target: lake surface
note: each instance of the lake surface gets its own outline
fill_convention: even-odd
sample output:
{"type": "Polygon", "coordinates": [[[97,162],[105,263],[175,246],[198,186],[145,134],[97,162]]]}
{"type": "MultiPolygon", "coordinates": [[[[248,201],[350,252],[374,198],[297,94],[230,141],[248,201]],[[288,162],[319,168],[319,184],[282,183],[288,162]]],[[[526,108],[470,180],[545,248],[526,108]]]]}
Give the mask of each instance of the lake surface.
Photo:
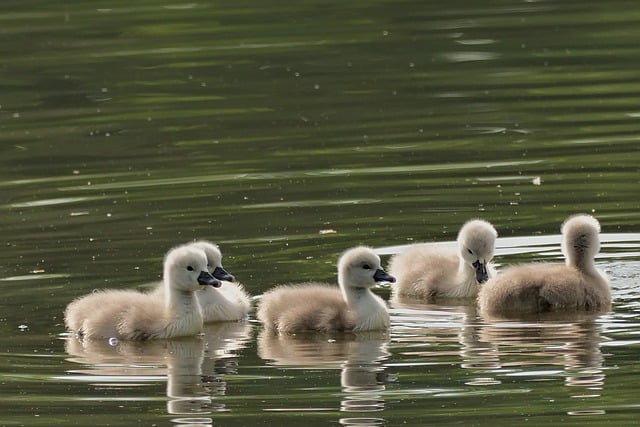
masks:
{"type": "MultiPolygon", "coordinates": [[[[202,425],[612,425],[631,425],[638,421],[637,357],[640,346],[640,136],[639,71],[640,4],[622,1],[437,1],[161,2],[155,0],[95,2],[5,1],[0,5],[0,223],[5,241],[0,247],[0,286],[4,300],[0,317],[0,425],[202,425]],[[141,344],[97,342],[83,347],[65,333],[61,313],[73,298],[103,287],[145,289],[160,277],[163,254],[174,245],[202,237],[220,244],[226,266],[255,297],[276,284],[312,280],[335,281],[335,263],[342,250],[362,243],[375,247],[385,262],[407,244],[426,241],[453,243],[460,225],[474,216],[492,221],[500,235],[496,260],[501,267],[515,262],[559,259],[559,226],[569,214],[592,213],[602,222],[602,248],[596,264],[611,277],[614,311],[600,316],[567,316],[534,321],[484,322],[471,305],[436,305],[404,300],[390,306],[392,328],[383,334],[271,337],[254,321],[208,326],[203,337],[141,344]]],[[[388,287],[377,291],[388,299],[388,287]]]]}

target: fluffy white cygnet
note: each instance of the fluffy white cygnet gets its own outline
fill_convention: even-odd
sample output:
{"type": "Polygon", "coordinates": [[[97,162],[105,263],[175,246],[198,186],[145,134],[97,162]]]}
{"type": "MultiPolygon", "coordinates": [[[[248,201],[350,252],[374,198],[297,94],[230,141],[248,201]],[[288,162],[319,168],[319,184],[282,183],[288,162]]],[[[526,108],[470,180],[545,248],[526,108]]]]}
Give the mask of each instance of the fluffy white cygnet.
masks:
{"type": "Polygon", "coordinates": [[[440,298],[475,298],[481,284],[496,273],[491,262],[494,254],[497,235],[495,228],[488,222],[476,218],[465,223],[460,230],[457,239],[458,251],[444,248],[431,244],[418,244],[412,245],[404,251],[392,257],[389,264],[389,272],[397,279],[397,283],[393,290],[393,297],[404,296],[433,300],[440,298]]]}
{"type": "Polygon", "coordinates": [[[203,316],[194,292],[205,286],[220,286],[220,282],[208,272],[206,254],[201,250],[193,247],[179,246],[169,251],[165,257],[163,274],[164,292],[144,293],[132,290],[107,290],[97,291],[72,301],[65,310],[65,324],[67,329],[86,339],[111,338],[131,340],[160,339],[196,335],[203,330],[203,316]]]}
{"type": "Polygon", "coordinates": [[[566,310],[604,311],[610,309],[611,299],[609,284],[604,274],[595,267],[594,258],[599,250],[599,240],[600,224],[593,216],[581,214],[569,217],[560,228],[563,236],[562,249],[566,259],[565,264],[540,262],[512,266],[488,281],[482,288],[478,296],[478,303],[482,315],[508,315],[566,310]]]}
{"type": "Polygon", "coordinates": [[[214,277],[222,282],[222,286],[217,288],[209,287],[205,287],[196,292],[196,296],[201,306],[205,323],[242,320],[247,317],[251,305],[249,296],[245,291],[242,285],[236,282],[233,276],[225,271],[222,266],[222,255],[217,245],[210,242],[202,240],[194,243],[191,245],[204,251],[207,257],[209,271],[214,277]]]}
{"type": "Polygon", "coordinates": [[[257,310],[257,318],[269,329],[283,333],[292,333],[306,331],[357,331],[384,330],[389,327],[389,316],[385,302],[370,290],[378,282],[395,282],[394,278],[381,270],[380,257],[367,247],[360,246],[348,250],[342,255],[338,263],[338,287],[327,284],[313,283],[279,286],[265,293],[262,297],[257,310]]]}

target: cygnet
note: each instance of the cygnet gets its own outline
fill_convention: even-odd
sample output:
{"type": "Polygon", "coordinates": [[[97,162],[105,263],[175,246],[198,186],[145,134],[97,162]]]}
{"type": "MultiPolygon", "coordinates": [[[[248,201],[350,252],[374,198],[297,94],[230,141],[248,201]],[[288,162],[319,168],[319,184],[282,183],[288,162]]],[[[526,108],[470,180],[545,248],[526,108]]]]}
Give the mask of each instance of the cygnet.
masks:
{"type": "Polygon", "coordinates": [[[209,271],[214,277],[222,282],[222,286],[217,288],[209,287],[205,287],[196,292],[196,296],[201,306],[205,323],[242,320],[247,317],[251,305],[250,298],[240,283],[235,282],[234,276],[226,272],[222,266],[222,255],[217,245],[208,241],[200,240],[191,245],[204,251],[207,257],[208,267],[209,271]]]}
{"type": "Polygon", "coordinates": [[[101,290],[76,299],[69,304],[65,311],[65,324],[68,329],[84,339],[113,338],[128,340],[138,340],[172,338],[199,334],[203,328],[203,317],[195,293],[204,286],[220,287],[220,281],[214,278],[207,269],[207,259],[203,250],[187,246],[179,246],[169,251],[165,257],[163,277],[164,292],[143,293],[133,290],[101,290]]]}
{"type": "Polygon", "coordinates": [[[487,282],[478,294],[478,302],[481,314],[487,316],[550,312],[563,310],[596,311],[604,311],[610,309],[611,299],[609,283],[604,274],[595,267],[594,258],[599,250],[599,239],[600,225],[596,218],[589,215],[580,214],[568,218],[560,228],[563,236],[562,249],[565,256],[565,264],[543,262],[523,264],[510,267],[487,282]]]}
{"type": "Polygon", "coordinates": [[[465,223],[460,230],[457,239],[458,250],[449,249],[433,244],[416,244],[391,258],[388,271],[397,279],[397,283],[393,290],[392,298],[397,296],[412,297],[433,301],[439,299],[453,299],[476,298],[479,287],[496,273],[491,261],[494,255],[497,233],[495,229],[489,222],[475,218],[465,223]]]}
{"type": "Polygon", "coordinates": [[[267,328],[279,333],[293,333],[305,331],[353,331],[386,330],[389,326],[389,316],[385,302],[370,290],[379,282],[395,282],[394,278],[386,273],[381,267],[379,256],[369,247],[360,246],[348,250],[341,256],[338,265],[338,287],[327,284],[313,283],[279,286],[265,293],[260,301],[257,311],[257,317],[267,328]]]}

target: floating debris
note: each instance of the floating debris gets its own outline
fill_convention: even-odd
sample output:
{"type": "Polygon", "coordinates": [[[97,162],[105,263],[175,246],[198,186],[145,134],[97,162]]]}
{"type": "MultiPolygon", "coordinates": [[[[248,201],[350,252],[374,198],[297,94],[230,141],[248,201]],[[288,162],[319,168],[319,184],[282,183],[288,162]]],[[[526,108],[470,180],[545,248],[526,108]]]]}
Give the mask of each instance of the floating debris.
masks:
{"type": "Polygon", "coordinates": [[[336,230],[332,229],[323,229],[319,230],[319,232],[320,235],[331,234],[336,234],[337,232],[336,230]]]}

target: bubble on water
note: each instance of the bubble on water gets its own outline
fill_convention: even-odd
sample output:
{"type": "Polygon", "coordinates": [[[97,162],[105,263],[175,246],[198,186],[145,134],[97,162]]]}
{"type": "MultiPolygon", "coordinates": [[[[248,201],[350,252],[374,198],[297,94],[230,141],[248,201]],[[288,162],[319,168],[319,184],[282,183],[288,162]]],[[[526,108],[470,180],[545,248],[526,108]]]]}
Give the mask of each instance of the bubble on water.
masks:
{"type": "Polygon", "coordinates": [[[118,339],[114,337],[112,337],[108,339],[108,344],[111,346],[117,346],[118,344],[118,339]]]}

